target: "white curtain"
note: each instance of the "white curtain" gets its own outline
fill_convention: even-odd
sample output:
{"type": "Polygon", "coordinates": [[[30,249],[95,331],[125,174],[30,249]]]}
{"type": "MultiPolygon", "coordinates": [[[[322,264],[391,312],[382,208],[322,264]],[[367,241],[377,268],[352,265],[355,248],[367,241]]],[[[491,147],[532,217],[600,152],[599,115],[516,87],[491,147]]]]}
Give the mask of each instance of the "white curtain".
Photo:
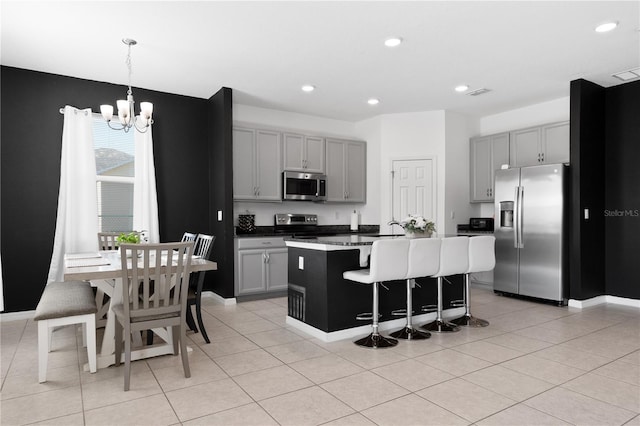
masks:
{"type": "Polygon", "coordinates": [[[98,250],[97,235],[98,230],[95,156],[93,144],[92,119],[91,109],[79,110],[70,106],[65,106],[64,113],[64,123],[62,141],[61,170],[57,217],[54,244],[48,279],[48,283],[55,281],[63,281],[64,253],[71,253],[94,252],[98,250]]]}
{"type": "Polygon", "coordinates": [[[155,172],[153,151],[152,130],[150,126],[145,133],[135,132],[135,171],[133,209],[133,229],[137,231],[144,231],[149,243],[156,243],[160,242],[159,235],[159,227],[155,172]]]}

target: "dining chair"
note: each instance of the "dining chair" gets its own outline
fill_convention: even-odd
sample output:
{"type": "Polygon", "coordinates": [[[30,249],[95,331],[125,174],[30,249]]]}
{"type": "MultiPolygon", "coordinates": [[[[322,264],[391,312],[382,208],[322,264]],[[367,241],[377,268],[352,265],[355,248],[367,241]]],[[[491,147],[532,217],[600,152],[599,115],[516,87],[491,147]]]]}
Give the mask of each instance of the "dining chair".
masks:
{"type": "Polygon", "coordinates": [[[99,250],[117,250],[117,238],[122,232],[98,232],[98,236],[99,250]]]}
{"type": "Polygon", "coordinates": [[[194,241],[195,241],[196,237],[196,234],[187,232],[184,232],[181,242],[194,241]]]}
{"type": "Polygon", "coordinates": [[[174,243],[142,244],[120,244],[123,288],[122,303],[112,306],[115,317],[115,366],[120,365],[124,339],[124,390],[128,391],[130,386],[131,356],[131,333],[158,328],[172,327],[174,355],[180,351],[185,377],[190,377],[190,372],[187,355],[185,330],[186,322],[186,303],[194,242],[176,242],[174,243]]]}
{"type": "MultiPolygon", "coordinates": [[[[187,303],[187,324],[191,330],[197,333],[199,328],[202,335],[206,343],[211,343],[209,339],[204,326],[202,318],[201,298],[203,285],[206,271],[202,271],[192,275],[190,282],[187,303]],[[195,304],[198,327],[196,327],[191,308],[195,304]]],[[[216,237],[199,233],[195,241],[194,255],[206,260],[209,260],[216,237]]]]}

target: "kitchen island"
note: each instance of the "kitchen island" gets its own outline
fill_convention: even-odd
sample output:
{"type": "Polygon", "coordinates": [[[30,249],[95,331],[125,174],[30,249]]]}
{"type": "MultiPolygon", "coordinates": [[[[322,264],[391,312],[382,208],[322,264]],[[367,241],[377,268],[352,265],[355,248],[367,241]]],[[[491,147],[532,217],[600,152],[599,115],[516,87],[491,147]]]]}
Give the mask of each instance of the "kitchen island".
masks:
{"type": "MultiPolygon", "coordinates": [[[[343,272],[368,267],[368,259],[373,242],[382,238],[406,238],[402,235],[349,235],[338,236],[290,238],[284,239],[288,249],[288,310],[287,323],[325,341],[330,341],[353,337],[370,332],[370,321],[361,321],[356,319],[356,315],[371,311],[372,299],[371,286],[357,283],[342,278],[343,272]]],[[[395,316],[391,313],[406,307],[406,285],[405,281],[384,282],[389,291],[381,287],[379,304],[380,330],[401,329],[406,321],[404,314],[395,316]]],[[[413,293],[414,321],[417,326],[435,320],[435,313],[421,314],[420,307],[426,305],[435,305],[437,300],[437,287],[435,278],[420,278],[413,293]]],[[[443,290],[443,301],[445,309],[445,317],[460,316],[465,312],[462,308],[448,309],[452,300],[462,299],[463,291],[463,275],[447,277],[451,284],[445,283],[443,290]]]]}

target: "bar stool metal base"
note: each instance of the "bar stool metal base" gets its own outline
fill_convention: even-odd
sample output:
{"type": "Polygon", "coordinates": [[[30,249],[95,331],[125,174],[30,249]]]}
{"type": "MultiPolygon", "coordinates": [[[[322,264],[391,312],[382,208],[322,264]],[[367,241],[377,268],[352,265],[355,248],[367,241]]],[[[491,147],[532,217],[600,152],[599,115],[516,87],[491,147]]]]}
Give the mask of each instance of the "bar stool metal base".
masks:
{"type": "Polygon", "coordinates": [[[450,322],[458,326],[479,327],[485,327],[489,325],[489,321],[477,318],[469,314],[465,314],[465,315],[450,322]]]}
{"type": "Polygon", "coordinates": [[[421,327],[422,329],[427,330],[431,332],[441,333],[446,332],[456,332],[460,331],[460,328],[454,324],[440,320],[436,319],[436,320],[430,323],[426,324],[421,327]]]}
{"type": "Polygon", "coordinates": [[[384,348],[396,346],[398,342],[397,340],[392,338],[388,338],[379,334],[375,334],[371,333],[371,334],[365,337],[354,342],[354,344],[364,347],[373,348],[384,348]]]}
{"type": "Polygon", "coordinates": [[[412,327],[404,327],[404,328],[395,332],[389,335],[397,339],[412,340],[422,340],[430,338],[431,334],[427,332],[420,331],[412,327]]]}

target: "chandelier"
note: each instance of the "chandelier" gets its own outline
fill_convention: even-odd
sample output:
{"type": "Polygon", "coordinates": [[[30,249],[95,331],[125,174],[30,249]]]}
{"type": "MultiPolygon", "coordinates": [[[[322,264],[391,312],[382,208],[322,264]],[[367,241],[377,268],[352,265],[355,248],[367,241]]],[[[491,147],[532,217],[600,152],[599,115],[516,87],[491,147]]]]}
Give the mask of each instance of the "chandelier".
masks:
{"type": "Polygon", "coordinates": [[[152,118],[153,106],[152,102],[140,102],[140,108],[141,110],[139,116],[136,116],[134,110],[134,100],[131,87],[132,64],[131,59],[131,47],[137,44],[136,40],[126,38],[121,41],[128,46],[128,51],[125,63],[127,64],[128,70],[128,88],[126,100],[117,100],[117,104],[118,116],[120,123],[112,124],[113,114],[114,110],[112,105],[101,105],[100,109],[102,116],[107,122],[108,126],[112,129],[117,130],[123,130],[127,133],[132,127],[142,133],[146,132],[150,125],[154,122],[152,118]]]}

